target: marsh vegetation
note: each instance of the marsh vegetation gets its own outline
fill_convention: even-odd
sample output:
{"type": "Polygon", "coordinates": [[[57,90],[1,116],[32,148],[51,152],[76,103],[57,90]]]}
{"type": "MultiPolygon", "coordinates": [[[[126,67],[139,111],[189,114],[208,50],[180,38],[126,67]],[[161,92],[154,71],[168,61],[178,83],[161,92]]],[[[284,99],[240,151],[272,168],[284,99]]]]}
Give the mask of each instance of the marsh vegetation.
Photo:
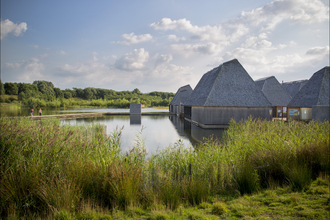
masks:
{"type": "Polygon", "coordinates": [[[22,118],[12,119],[0,118],[1,127],[0,150],[0,217],[10,219],[30,218],[39,219],[177,219],[256,218],[297,219],[324,218],[328,217],[330,201],[329,196],[330,148],[329,141],[330,126],[329,122],[320,123],[312,121],[308,123],[295,121],[284,122],[280,121],[273,122],[250,119],[236,124],[233,120],[225,133],[222,141],[208,139],[195,148],[185,148],[180,141],[170,145],[159,153],[146,158],[143,131],[137,134],[135,145],[127,152],[121,152],[120,139],[121,128],[116,129],[109,135],[105,135],[104,127],[96,124],[89,126],[62,126],[59,120],[50,119],[38,121],[22,118]]]}

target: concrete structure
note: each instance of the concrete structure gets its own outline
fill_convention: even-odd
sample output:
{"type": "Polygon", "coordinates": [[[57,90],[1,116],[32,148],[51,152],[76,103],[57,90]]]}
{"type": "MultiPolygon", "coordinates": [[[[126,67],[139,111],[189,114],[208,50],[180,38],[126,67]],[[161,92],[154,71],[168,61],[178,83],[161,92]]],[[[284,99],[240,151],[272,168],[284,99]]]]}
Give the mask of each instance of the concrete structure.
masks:
{"type": "Polygon", "coordinates": [[[185,119],[203,128],[216,128],[228,126],[231,119],[234,119],[235,121],[246,120],[250,115],[255,118],[260,118],[269,120],[273,119],[271,113],[272,109],[271,104],[264,95],[258,88],[255,83],[237,59],[235,59],[224,63],[218,67],[204,74],[203,76],[190,96],[185,103],[184,114],[185,119]]]}
{"type": "Polygon", "coordinates": [[[131,115],[136,114],[141,115],[141,104],[137,104],[131,103],[130,106],[130,113],[131,115]]]}
{"type": "Polygon", "coordinates": [[[169,105],[169,111],[178,115],[179,115],[184,112],[184,102],[188,99],[192,92],[193,91],[190,85],[186,85],[181,87],[180,87],[173,98],[169,105]]]}
{"type": "Polygon", "coordinates": [[[272,77],[268,77],[257,80],[255,82],[259,89],[261,90],[272,105],[273,106],[272,115],[273,117],[278,118],[287,118],[287,106],[290,101],[291,101],[291,97],[289,93],[285,90],[274,76],[270,76],[272,77]]]}
{"type": "Polygon", "coordinates": [[[301,89],[308,81],[307,79],[305,80],[294,81],[282,83],[282,86],[290,95],[292,99],[301,89]]]}
{"type": "Polygon", "coordinates": [[[329,95],[330,90],[329,89],[330,80],[329,75],[329,66],[327,66],[314,73],[312,77],[308,81],[294,97],[288,104],[288,109],[289,113],[288,118],[300,120],[309,120],[313,119],[322,120],[327,120],[326,111],[327,107],[317,107],[320,106],[330,106],[329,95]],[[313,113],[313,107],[316,112],[313,113]]]}

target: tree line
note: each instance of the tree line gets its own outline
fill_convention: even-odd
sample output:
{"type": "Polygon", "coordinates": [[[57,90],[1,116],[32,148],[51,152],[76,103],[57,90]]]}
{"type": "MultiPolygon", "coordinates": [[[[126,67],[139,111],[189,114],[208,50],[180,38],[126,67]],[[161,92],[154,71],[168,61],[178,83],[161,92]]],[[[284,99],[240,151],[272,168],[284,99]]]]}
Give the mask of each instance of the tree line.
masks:
{"type": "Polygon", "coordinates": [[[130,103],[137,103],[145,105],[146,107],[161,106],[168,106],[175,94],[167,92],[160,92],[156,91],[148,93],[143,93],[138,89],[136,88],[132,91],[115,91],[111,89],[105,89],[89,87],[83,89],[79,88],[75,88],[62,90],[54,86],[52,82],[41,80],[34,81],[33,83],[20,83],[10,82],[2,83],[0,79],[0,95],[9,95],[10,97],[1,96],[0,102],[8,102],[6,103],[16,102],[31,107],[57,107],[80,106],[118,107],[123,108],[128,108],[130,103]]]}

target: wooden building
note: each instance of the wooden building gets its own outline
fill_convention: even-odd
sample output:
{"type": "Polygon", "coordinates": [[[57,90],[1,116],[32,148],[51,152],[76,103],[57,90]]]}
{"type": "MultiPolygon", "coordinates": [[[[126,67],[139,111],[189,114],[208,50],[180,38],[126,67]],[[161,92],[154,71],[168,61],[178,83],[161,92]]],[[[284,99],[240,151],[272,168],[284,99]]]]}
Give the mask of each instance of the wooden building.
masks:
{"type": "Polygon", "coordinates": [[[227,127],[232,119],[236,121],[245,120],[250,116],[256,118],[260,118],[269,120],[273,119],[271,113],[272,109],[271,104],[264,95],[258,88],[253,80],[236,58],[235,59],[224,63],[218,67],[204,74],[190,96],[184,104],[184,115],[185,119],[203,128],[227,127]]]}
{"type": "Polygon", "coordinates": [[[268,77],[257,80],[255,82],[259,89],[262,91],[273,107],[272,112],[272,116],[276,118],[287,118],[287,106],[290,101],[291,101],[291,97],[290,95],[282,86],[274,76],[270,76],[272,77],[268,77]]]}
{"type": "Polygon", "coordinates": [[[180,87],[175,95],[169,105],[169,112],[174,113],[179,115],[184,112],[184,102],[188,99],[192,92],[193,91],[190,85],[189,84],[181,87],[180,87]]]}
{"type": "Polygon", "coordinates": [[[316,72],[293,98],[288,105],[288,118],[300,120],[311,120],[312,118],[320,120],[329,120],[329,108],[330,104],[329,97],[329,66],[323,68],[316,72]],[[324,114],[325,118],[319,117],[324,114]],[[315,112],[313,115],[313,111],[315,112]]]}

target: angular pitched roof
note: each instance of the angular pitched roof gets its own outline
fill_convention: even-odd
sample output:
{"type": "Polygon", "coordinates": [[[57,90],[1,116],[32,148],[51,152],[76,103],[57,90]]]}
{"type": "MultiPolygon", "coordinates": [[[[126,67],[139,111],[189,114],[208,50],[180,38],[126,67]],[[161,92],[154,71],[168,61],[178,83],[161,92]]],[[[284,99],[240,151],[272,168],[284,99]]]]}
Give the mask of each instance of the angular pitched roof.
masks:
{"type": "Polygon", "coordinates": [[[179,88],[177,92],[170,103],[170,105],[179,105],[180,102],[183,103],[188,99],[193,90],[192,89],[190,85],[189,84],[184,86],[183,86],[179,88]]]}
{"type": "Polygon", "coordinates": [[[294,81],[282,83],[282,86],[290,95],[292,99],[300,90],[308,81],[307,79],[305,80],[294,81]]]}
{"type": "Polygon", "coordinates": [[[258,88],[255,83],[237,59],[232,60],[224,63],[218,67],[204,74],[203,76],[192,93],[185,103],[188,106],[206,106],[251,107],[267,107],[272,106],[265,96],[258,88]]]}
{"type": "Polygon", "coordinates": [[[310,107],[310,108],[314,105],[324,105],[328,106],[330,105],[329,96],[329,87],[330,82],[329,73],[330,67],[328,66],[321,69],[315,73],[313,75],[308,81],[294,97],[287,106],[292,107],[310,107]]]}
{"type": "Polygon", "coordinates": [[[287,106],[287,104],[291,101],[291,97],[287,91],[285,90],[274,76],[273,76],[265,78],[261,79],[260,79],[256,81],[255,82],[258,87],[264,94],[273,106],[287,106]]]}

